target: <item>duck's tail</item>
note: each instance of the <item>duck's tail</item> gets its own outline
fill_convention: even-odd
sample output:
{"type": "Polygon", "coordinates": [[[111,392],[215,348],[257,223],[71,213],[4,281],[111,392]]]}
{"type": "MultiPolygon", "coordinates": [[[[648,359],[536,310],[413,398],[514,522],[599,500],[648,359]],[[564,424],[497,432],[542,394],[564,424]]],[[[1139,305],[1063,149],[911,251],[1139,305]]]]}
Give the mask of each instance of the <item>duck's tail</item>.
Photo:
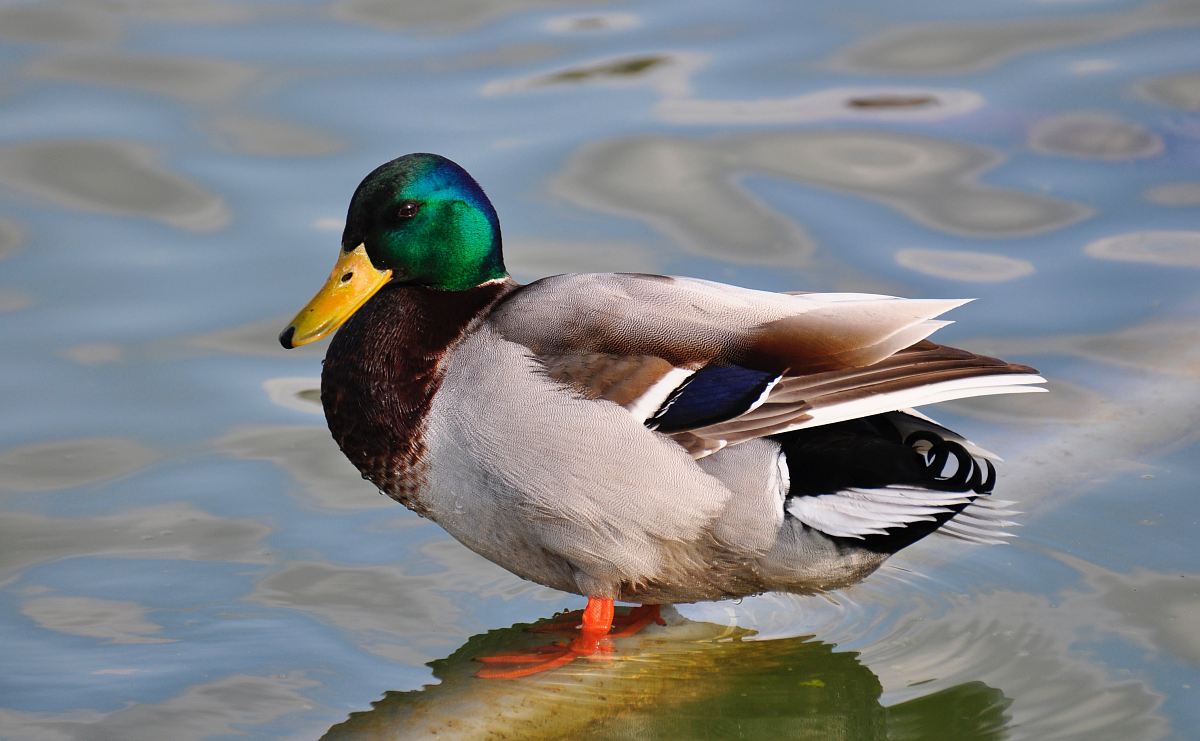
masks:
{"type": "Polygon", "coordinates": [[[920,414],[899,411],[777,435],[790,478],[784,510],[806,526],[847,544],[879,553],[894,553],[935,532],[978,543],[1001,543],[1013,534],[1005,530],[1015,524],[1010,502],[990,499],[996,480],[995,456],[920,414]]]}

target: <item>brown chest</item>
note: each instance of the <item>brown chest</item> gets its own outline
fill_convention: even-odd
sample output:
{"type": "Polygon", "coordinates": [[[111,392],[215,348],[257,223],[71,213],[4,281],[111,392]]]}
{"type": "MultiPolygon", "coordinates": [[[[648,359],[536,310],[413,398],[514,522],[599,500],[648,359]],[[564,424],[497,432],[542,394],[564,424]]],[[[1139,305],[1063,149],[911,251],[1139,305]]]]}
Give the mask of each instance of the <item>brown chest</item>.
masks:
{"type": "Polygon", "coordinates": [[[382,290],[339,330],[329,348],[322,373],[322,401],[330,431],[342,451],[361,473],[383,492],[422,515],[425,511],[417,495],[424,482],[427,464],[424,436],[432,401],[441,384],[443,360],[475,322],[484,315],[493,302],[514,286],[508,282],[482,286],[458,293],[400,286],[382,290]]]}

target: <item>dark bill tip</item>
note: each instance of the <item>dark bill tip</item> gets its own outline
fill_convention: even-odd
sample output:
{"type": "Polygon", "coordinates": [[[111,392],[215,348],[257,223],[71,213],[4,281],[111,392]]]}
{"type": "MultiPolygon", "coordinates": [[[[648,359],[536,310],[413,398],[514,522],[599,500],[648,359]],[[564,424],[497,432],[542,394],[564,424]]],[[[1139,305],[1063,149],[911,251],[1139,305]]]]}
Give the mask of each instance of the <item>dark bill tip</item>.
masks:
{"type": "Polygon", "coordinates": [[[284,349],[290,349],[294,348],[293,339],[295,332],[295,326],[288,326],[279,336],[280,343],[284,349]]]}

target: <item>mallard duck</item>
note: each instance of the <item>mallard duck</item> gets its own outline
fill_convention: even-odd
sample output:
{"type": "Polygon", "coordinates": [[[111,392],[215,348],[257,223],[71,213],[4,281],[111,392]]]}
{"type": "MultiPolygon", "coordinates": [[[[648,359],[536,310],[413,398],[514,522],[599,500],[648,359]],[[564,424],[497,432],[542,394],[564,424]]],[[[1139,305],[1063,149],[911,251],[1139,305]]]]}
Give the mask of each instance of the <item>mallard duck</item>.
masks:
{"type": "Polygon", "coordinates": [[[696,279],[632,273],[556,275],[521,286],[505,271],[497,213],[477,182],[458,164],[435,154],[408,154],[376,168],[352,195],[338,260],[326,284],[279,336],[285,349],[308,343],[337,330],[324,361],[320,395],[330,429],[342,451],[379,490],[442,527],[469,549],[525,579],[588,598],[574,639],[524,655],[498,657],[482,676],[524,676],[607,648],[606,636],[627,633],[658,619],[655,605],[741,597],[769,591],[813,593],[858,583],[895,552],[936,531],[978,541],[998,540],[1007,510],[989,498],[996,477],[991,455],[911,408],[957,398],[1044,390],[1035,369],[929,342],[926,338],[947,323],[935,318],[965,302],[848,293],[771,293],[696,279]],[[614,616],[614,599],[642,604],[630,614],[614,616]]]}

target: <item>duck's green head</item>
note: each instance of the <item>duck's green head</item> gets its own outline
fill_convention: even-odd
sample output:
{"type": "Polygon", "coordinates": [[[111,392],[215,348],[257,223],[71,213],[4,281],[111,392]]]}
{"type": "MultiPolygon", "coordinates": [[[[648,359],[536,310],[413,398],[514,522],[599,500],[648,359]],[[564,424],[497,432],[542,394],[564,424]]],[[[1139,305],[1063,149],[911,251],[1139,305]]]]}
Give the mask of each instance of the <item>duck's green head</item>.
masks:
{"type": "Polygon", "coordinates": [[[340,256],[326,284],[279,337],[282,345],[287,349],[314,341],[335,330],[387,283],[397,283],[450,291],[465,290],[507,275],[502,260],[500,228],[495,210],[479,185],[462,167],[440,155],[419,153],[402,156],[375,169],[357,187],[349,207],[340,256]]]}

